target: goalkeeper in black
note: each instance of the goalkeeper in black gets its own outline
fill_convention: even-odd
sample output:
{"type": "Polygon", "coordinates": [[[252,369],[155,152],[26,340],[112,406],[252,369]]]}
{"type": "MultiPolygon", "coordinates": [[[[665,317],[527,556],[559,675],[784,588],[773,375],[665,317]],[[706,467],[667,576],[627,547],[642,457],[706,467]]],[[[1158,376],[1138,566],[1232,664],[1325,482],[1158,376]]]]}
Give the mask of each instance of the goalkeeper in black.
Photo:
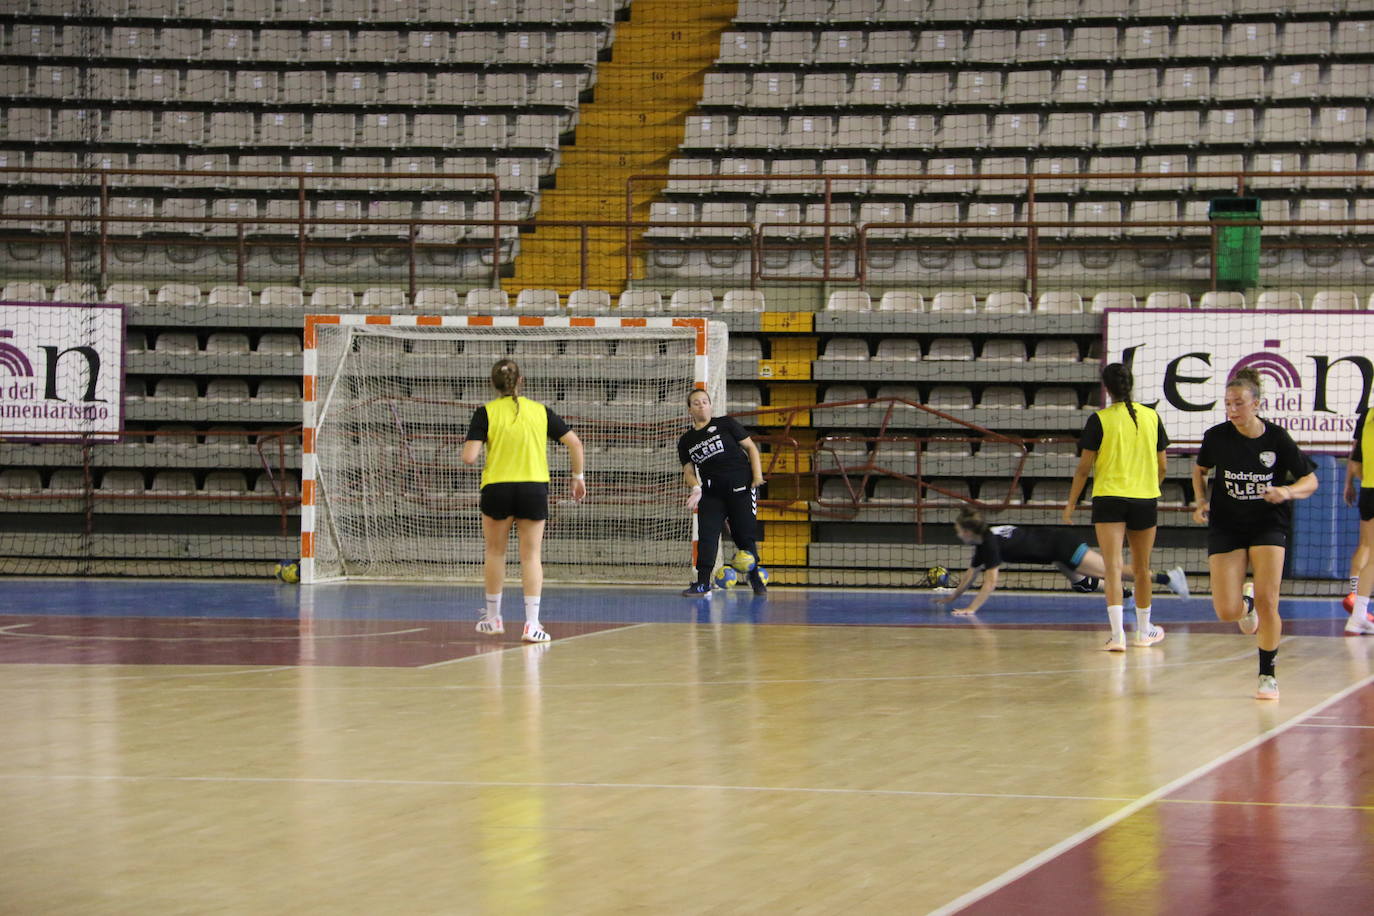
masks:
{"type": "Polygon", "coordinates": [[[758,570],[760,557],[757,542],[757,488],[764,483],[759,450],[746,429],[731,417],[713,418],[711,398],[704,389],[695,389],[687,396],[688,411],[692,427],[679,438],[678,447],[684,482],[690,491],[686,506],[697,511],[697,532],[696,581],[681,593],[689,598],[709,595],[722,527],[728,519],[731,536],[738,548],[753,555],[753,569],[747,574],[755,595],[766,595],[766,587],[758,570]]]}

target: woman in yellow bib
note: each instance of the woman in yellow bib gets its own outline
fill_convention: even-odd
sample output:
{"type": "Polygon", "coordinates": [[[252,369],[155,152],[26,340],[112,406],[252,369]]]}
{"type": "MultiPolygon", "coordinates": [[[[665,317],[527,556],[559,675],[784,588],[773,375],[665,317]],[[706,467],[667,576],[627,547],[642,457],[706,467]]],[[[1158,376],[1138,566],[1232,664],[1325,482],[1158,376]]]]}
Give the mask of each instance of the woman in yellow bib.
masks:
{"type": "Polygon", "coordinates": [[[524,642],[545,643],[551,639],[540,623],[540,603],[543,579],[541,545],[548,509],[549,470],[546,443],[552,438],[569,448],[573,498],[579,501],[586,496],[583,446],[578,437],[559,416],[538,402],[518,396],[524,379],[514,359],[500,359],[491,370],[491,383],[500,395],[475,411],[461,454],[464,464],[476,465],[486,444],[486,457],[481,480],[480,506],[485,547],[484,554],[485,609],[475,629],[481,634],[503,634],[501,602],[510,529],[514,522],[518,537],[525,611],[524,642]]]}
{"type": "MultiPolygon", "coordinates": [[[[1170,441],[1154,409],[1131,401],[1133,378],[1130,370],[1118,362],[1104,367],[1102,381],[1112,404],[1090,416],[1079,439],[1080,455],[1061,520],[1071,525],[1074,509],[1085,488],[1090,471],[1093,475],[1092,519],[1105,568],[1105,587],[1111,635],[1103,648],[1117,653],[1126,650],[1123,616],[1123,542],[1129,542],[1135,582],[1149,582],[1151,554],[1156,535],[1157,503],[1166,470],[1166,448],[1170,441]]],[[[1137,622],[1134,644],[1145,648],[1164,639],[1164,629],[1150,622],[1151,593],[1144,587],[1135,596],[1137,622]]]]}

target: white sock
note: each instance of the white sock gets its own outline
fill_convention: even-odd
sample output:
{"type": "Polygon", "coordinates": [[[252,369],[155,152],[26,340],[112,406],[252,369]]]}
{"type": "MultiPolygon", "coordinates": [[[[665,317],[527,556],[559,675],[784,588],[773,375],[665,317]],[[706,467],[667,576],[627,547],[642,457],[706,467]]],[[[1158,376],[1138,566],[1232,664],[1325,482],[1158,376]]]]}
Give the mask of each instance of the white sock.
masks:
{"type": "Polygon", "coordinates": [[[536,596],[532,597],[526,596],[524,600],[526,624],[535,627],[539,627],[540,623],[540,597],[536,596]]]}
{"type": "Polygon", "coordinates": [[[1358,588],[1359,580],[1359,575],[1355,576],[1351,576],[1349,579],[1350,593],[1356,593],[1358,588]]]}
{"type": "Polygon", "coordinates": [[[494,619],[500,617],[502,595],[499,593],[494,595],[485,595],[485,615],[487,619],[494,619]]]}
{"type": "Polygon", "coordinates": [[[1151,613],[1151,607],[1148,606],[1143,608],[1136,605],[1136,632],[1139,634],[1147,634],[1151,627],[1151,623],[1150,619],[1151,613]]]}
{"type": "Polygon", "coordinates": [[[1123,605],[1107,605],[1107,613],[1113,638],[1124,638],[1123,605]]]}
{"type": "Polygon", "coordinates": [[[1369,596],[1357,596],[1352,607],[1351,620],[1362,620],[1367,612],[1368,604],[1370,599],[1369,596]]]}

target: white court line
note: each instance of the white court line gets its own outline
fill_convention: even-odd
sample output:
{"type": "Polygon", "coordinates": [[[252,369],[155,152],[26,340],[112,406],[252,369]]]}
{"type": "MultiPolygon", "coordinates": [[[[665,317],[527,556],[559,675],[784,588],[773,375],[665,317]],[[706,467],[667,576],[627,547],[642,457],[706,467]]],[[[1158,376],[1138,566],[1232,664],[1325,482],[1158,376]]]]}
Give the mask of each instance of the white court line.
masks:
{"type": "Polygon", "coordinates": [[[1374,729],[1374,726],[1368,725],[1355,725],[1328,723],[1300,723],[1295,727],[1314,728],[1356,729],[1374,729]]]}
{"type": "Polygon", "coordinates": [[[1293,718],[1253,738],[1210,762],[1206,763],[1139,798],[1115,812],[1044,850],[1005,872],[929,913],[928,916],[949,916],[1001,889],[1067,851],[1083,843],[1177,789],[1196,780],[1267,741],[1298,725],[1301,721],[1330,706],[1374,682],[1374,675],[1369,675],[1293,718]]]}
{"type": "MultiPolygon", "coordinates": [[[[476,653],[418,666],[414,666],[413,670],[431,669],[471,660],[477,658],[488,657],[494,654],[504,654],[536,645],[550,648],[556,644],[566,643],[578,639],[618,632],[649,626],[649,624],[641,622],[552,640],[547,643],[524,643],[501,650],[494,653],[489,651],[476,653]]],[[[444,687],[443,689],[466,689],[444,687]]],[[[417,689],[435,689],[429,687],[417,689]]]]}
{"type": "Polygon", "coordinates": [[[100,641],[163,642],[298,642],[305,637],[313,641],[383,637],[428,631],[429,627],[419,627],[393,631],[353,634],[315,635],[306,637],[299,635],[253,637],[241,636],[200,636],[178,637],[122,636],[34,633],[28,632],[13,632],[17,629],[36,625],[31,622],[0,627],[0,636],[73,641],[100,641]]]}

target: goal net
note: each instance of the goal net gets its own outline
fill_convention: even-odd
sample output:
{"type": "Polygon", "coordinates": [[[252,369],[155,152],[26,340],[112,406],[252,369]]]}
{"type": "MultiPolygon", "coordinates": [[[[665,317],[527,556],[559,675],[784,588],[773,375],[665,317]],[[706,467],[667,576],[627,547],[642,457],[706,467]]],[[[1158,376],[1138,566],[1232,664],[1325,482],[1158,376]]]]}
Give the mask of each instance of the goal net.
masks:
{"type": "Polygon", "coordinates": [[[566,420],[586,447],[587,498],[578,505],[570,500],[567,449],[550,442],[550,511],[543,552],[546,580],[570,582],[661,582],[690,568],[694,517],[684,509],[676,442],[686,424],[686,393],[704,384],[719,410],[724,410],[727,328],[701,318],[604,318],[513,316],[420,316],[330,315],[306,317],[302,518],[302,579],[306,582],[348,579],[481,581],[483,544],[478,503],[481,466],[466,467],[459,456],[474,409],[497,396],[490,382],[490,367],[503,356],[516,359],[525,378],[524,395],[548,406],[566,420]]]}

